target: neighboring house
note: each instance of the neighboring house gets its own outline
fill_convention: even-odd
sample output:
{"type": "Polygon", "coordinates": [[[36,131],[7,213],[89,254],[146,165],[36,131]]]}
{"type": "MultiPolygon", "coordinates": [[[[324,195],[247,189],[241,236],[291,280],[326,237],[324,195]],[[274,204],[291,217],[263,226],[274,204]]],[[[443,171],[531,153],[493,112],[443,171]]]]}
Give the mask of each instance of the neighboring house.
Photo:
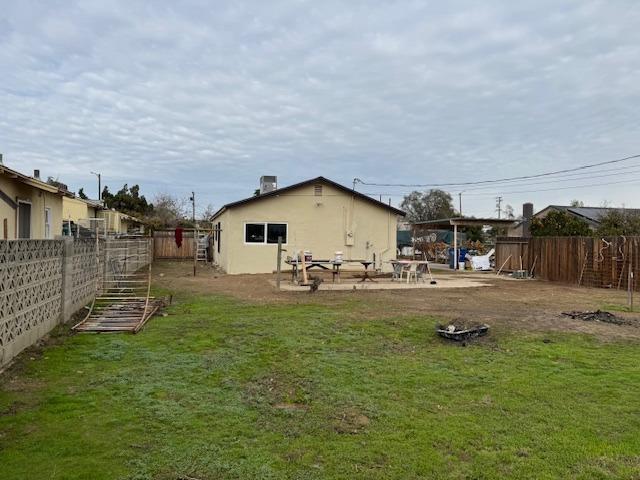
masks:
{"type": "MultiPolygon", "coordinates": [[[[100,202],[93,200],[77,198],[71,194],[63,198],[63,223],[62,230],[64,235],[78,236],[82,237],[89,236],[94,236],[96,225],[91,219],[99,218],[99,214],[104,208],[100,202]]],[[[101,221],[98,225],[102,225],[101,221]]]]}
{"type": "Polygon", "coordinates": [[[61,234],[62,218],[62,199],[67,192],[58,186],[51,185],[40,180],[38,171],[34,172],[34,177],[27,176],[0,164],[0,239],[52,239],[61,234]]]}
{"type": "Polygon", "coordinates": [[[97,214],[103,209],[102,205],[97,201],[81,199],[77,197],[65,196],[63,199],[63,220],[78,223],[79,221],[93,218],[97,218],[97,214]]]}
{"type": "MultiPolygon", "coordinates": [[[[549,206],[534,214],[533,218],[543,219],[552,211],[563,211],[580,219],[586,222],[591,230],[595,230],[599,227],[603,216],[613,210],[623,212],[632,212],[640,215],[640,209],[597,207],[578,207],[555,205],[549,205],[549,206]]],[[[520,221],[508,231],[508,236],[523,236],[523,229],[524,221],[520,221]]]]}
{"type": "Polygon", "coordinates": [[[213,257],[216,263],[229,274],[250,273],[270,273],[276,269],[278,236],[282,237],[286,252],[282,255],[294,257],[301,251],[311,251],[314,259],[333,259],[337,251],[343,252],[344,260],[375,260],[375,268],[392,269],[388,261],[396,258],[396,231],[398,218],[404,216],[405,212],[320,176],[278,190],[275,177],[262,177],[261,182],[261,194],[225,205],[213,215],[214,233],[213,257]]]}
{"type": "Polygon", "coordinates": [[[129,234],[140,234],[144,233],[144,225],[142,221],[134,217],[112,209],[111,210],[105,209],[97,212],[97,218],[105,218],[105,227],[108,234],[120,235],[129,234]]]}

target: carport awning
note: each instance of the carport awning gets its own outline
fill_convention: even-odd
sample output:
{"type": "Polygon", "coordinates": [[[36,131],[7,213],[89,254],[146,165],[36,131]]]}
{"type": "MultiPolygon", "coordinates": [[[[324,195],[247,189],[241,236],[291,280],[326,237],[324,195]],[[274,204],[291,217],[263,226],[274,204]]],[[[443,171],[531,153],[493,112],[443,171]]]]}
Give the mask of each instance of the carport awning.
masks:
{"type": "Polygon", "coordinates": [[[482,218],[473,218],[456,217],[452,218],[415,222],[411,224],[416,227],[424,227],[434,229],[448,229],[453,226],[481,226],[504,227],[508,227],[516,223],[516,220],[510,219],[482,218]]]}

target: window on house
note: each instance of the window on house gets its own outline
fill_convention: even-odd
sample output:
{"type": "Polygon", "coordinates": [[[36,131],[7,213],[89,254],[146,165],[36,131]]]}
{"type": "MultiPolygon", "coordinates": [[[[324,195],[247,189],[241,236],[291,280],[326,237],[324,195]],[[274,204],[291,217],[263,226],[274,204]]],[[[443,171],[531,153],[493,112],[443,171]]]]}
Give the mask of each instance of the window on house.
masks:
{"type": "Polygon", "coordinates": [[[287,241],[288,228],[286,223],[245,223],[245,243],[268,244],[278,244],[278,237],[282,237],[282,243],[286,245],[287,241]]]}
{"type": "Polygon", "coordinates": [[[317,196],[322,196],[323,191],[322,193],[323,188],[321,184],[315,184],[314,187],[314,195],[317,196]]]}
{"type": "Polygon", "coordinates": [[[267,226],[267,243],[273,244],[274,243],[278,244],[278,237],[282,237],[282,242],[283,244],[287,243],[287,224],[281,223],[268,223],[267,226]]]}
{"type": "Polygon", "coordinates": [[[245,226],[245,243],[265,243],[265,229],[266,225],[263,223],[246,223],[245,226]]]}

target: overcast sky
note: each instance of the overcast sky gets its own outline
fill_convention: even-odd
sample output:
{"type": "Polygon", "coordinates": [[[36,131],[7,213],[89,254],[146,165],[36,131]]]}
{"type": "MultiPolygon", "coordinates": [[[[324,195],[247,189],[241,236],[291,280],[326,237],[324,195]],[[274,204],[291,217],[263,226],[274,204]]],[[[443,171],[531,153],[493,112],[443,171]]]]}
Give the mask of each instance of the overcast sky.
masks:
{"type": "MultiPolygon", "coordinates": [[[[277,175],[281,186],[321,174],[349,186],[355,176],[370,183],[445,183],[532,174],[640,154],[640,1],[582,1],[535,0],[503,1],[229,1],[19,1],[3,1],[0,15],[0,149],[7,165],[29,174],[35,168],[95,197],[97,188],[90,171],[99,171],[113,192],[124,183],[138,183],[149,198],[162,191],[186,197],[193,188],[201,203],[216,206],[251,195],[262,174],[277,175]]],[[[550,183],[498,187],[463,194],[463,213],[492,216],[497,192],[519,212],[522,201],[532,200],[537,208],[578,198],[597,206],[603,201],[639,207],[640,161],[619,164],[629,168],[600,178],[576,177],[550,183]],[[570,185],[599,184],[588,188],[561,189],[570,185]]],[[[395,205],[410,188],[358,186],[359,191],[391,196],[395,205]]]]}

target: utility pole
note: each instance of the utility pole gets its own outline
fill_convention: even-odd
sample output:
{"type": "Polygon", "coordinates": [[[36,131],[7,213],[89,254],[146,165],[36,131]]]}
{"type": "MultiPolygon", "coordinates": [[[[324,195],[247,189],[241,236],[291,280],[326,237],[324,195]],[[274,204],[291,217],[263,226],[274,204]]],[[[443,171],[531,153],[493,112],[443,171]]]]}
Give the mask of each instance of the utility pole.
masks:
{"type": "Polygon", "coordinates": [[[98,201],[101,201],[101,174],[92,171],[92,172],[89,173],[96,175],[98,179],[98,201]]]}
{"type": "Polygon", "coordinates": [[[497,197],[496,198],[496,207],[498,218],[499,220],[501,217],[501,205],[503,198],[504,197],[499,196],[497,197]]]}
{"type": "Polygon", "coordinates": [[[192,190],[192,195],[189,200],[192,202],[192,214],[193,228],[194,250],[194,256],[193,273],[194,277],[196,276],[197,264],[197,256],[199,240],[199,235],[195,218],[195,194],[192,190]]]}
{"type": "Polygon", "coordinates": [[[459,192],[459,214],[461,218],[463,216],[462,211],[462,193],[464,192],[459,192]]]}
{"type": "Polygon", "coordinates": [[[195,225],[195,194],[192,190],[192,195],[189,200],[192,202],[192,220],[195,225]]]}

